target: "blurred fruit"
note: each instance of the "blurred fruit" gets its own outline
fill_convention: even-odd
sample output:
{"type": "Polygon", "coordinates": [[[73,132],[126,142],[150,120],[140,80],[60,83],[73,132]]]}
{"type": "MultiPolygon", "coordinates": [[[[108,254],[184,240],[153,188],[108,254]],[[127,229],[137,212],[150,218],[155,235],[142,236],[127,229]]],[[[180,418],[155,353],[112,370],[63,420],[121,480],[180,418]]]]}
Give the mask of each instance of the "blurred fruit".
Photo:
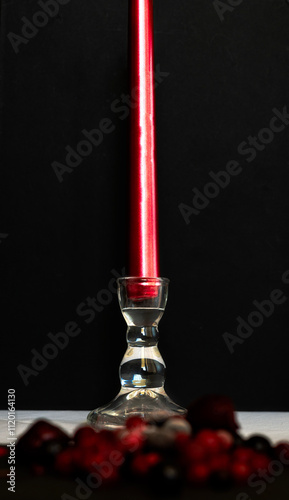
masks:
{"type": "Polygon", "coordinates": [[[289,466],[289,443],[287,442],[281,442],[277,444],[274,449],[274,453],[275,457],[281,461],[285,466],[289,466]]]}
{"type": "Polygon", "coordinates": [[[243,447],[242,447],[235,449],[232,456],[232,459],[239,462],[240,463],[250,463],[253,458],[255,453],[254,452],[252,449],[243,447]]]}
{"type": "Polygon", "coordinates": [[[54,448],[58,446],[60,450],[67,446],[70,438],[59,428],[44,420],[40,420],[33,424],[19,440],[17,444],[16,453],[20,461],[25,463],[29,462],[33,462],[41,464],[45,464],[51,459],[51,450],[47,449],[49,441],[54,448]]]}
{"type": "Polygon", "coordinates": [[[265,454],[255,453],[251,461],[251,464],[254,471],[258,471],[258,469],[267,470],[270,463],[270,458],[266,455],[265,454]]]}
{"type": "Polygon", "coordinates": [[[140,416],[130,416],[126,421],[126,428],[130,430],[139,429],[146,427],[147,424],[146,423],[140,416]]]}
{"type": "Polygon", "coordinates": [[[207,457],[207,451],[205,447],[201,444],[200,443],[196,443],[194,439],[192,441],[188,443],[185,449],[185,454],[186,460],[190,461],[191,462],[199,462],[204,461],[207,457]]]}
{"type": "Polygon", "coordinates": [[[232,434],[225,430],[218,430],[220,431],[216,431],[216,434],[219,439],[222,450],[226,451],[230,450],[233,446],[235,442],[234,438],[232,434]]]}
{"type": "Polygon", "coordinates": [[[196,443],[202,446],[206,449],[208,453],[212,454],[220,452],[222,448],[222,442],[220,438],[218,437],[217,433],[211,430],[207,429],[202,429],[197,435],[195,439],[196,443]]]}
{"type": "Polygon", "coordinates": [[[173,463],[167,463],[161,462],[150,469],[148,477],[152,490],[160,496],[168,496],[175,495],[179,493],[183,485],[183,477],[182,472],[180,468],[177,464],[173,463]]]}
{"type": "Polygon", "coordinates": [[[250,448],[260,453],[271,454],[272,450],[272,446],[270,441],[265,437],[261,435],[254,435],[250,437],[250,438],[246,440],[245,445],[250,448]]]}
{"type": "Polygon", "coordinates": [[[0,446],[0,458],[8,456],[8,451],[7,447],[4,446],[0,446]]]}
{"type": "Polygon", "coordinates": [[[229,454],[223,453],[214,456],[210,458],[209,462],[209,466],[211,471],[214,472],[222,470],[227,470],[229,466],[230,460],[229,454]]]}
{"type": "Polygon", "coordinates": [[[148,453],[146,454],[139,454],[134,457],[131,463],[131,471],[136,475],[143,476],[147,474],[151,468],[161,462],[162,459],[160,454],[156,453],[148,453]]]}
{"type": "Polygon", "coordinates": [[[191,435],[192,433],[192,428],[190,424],[185,418],[181,417],[172,417],[167,420],[163,425],[163,429],[175,432],[176,433],[181,433],[191,435]]]}
{"type": "Polygon", "coordinates": [[[195,464],[194,463],[190,465],[188,469],[187,478],[189,482],[193,482],[195,484],[202,484],[206,483],[210,475],[210,469],[208,464],[204,462],[200,462],[195,464]]]}
{"type": "Polygon", "coordinates": [[[55,460],[54,467],[55,471],[61,474],[66,475],[70,475],[75,473],[79,468],[79,464],[81,464],[83,456],[83,451],[76,447],[69,447],[58,454],[55,460]]]}
{"type": "Polygon", "coordinates": [[[79,428],[75,433],[74,438],[74,440],[76,445],[83,448],[88,448],[92,447],[97,446],[97,445],[99,441],[97,433],[92,427],[87,426],[79,428]]]}
{"type": "Polygon", "coordinates": [[[233,433],[238,429],[239,425],[236,423],[233,403],[229,397],[217,395],[210,395],[202,397],[195,401],[189,406],[188,411],[187,418],[193,428],[193,431],[197,431],[204,428],[215,429],[222,429],[227,430],[233,433]]]}
{"type": "Polygon", "coordinates": [[[233,479],[238,483],[246,483],[250,475],[252,474],[253,470],[250,464],[245,462],[234,461],[231,465],[230,467],[230,471],[233,479]]]}

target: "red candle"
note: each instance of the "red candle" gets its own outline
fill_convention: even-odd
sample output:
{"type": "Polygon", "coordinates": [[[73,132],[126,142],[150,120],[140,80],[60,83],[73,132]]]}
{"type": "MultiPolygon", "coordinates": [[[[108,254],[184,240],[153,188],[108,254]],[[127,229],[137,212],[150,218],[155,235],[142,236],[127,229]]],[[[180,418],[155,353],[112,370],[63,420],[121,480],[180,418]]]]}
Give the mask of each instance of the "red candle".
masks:
{"type": "Polygon", "coordinates": [[[130,36],[130,87],[133,105],[131,110],[130,139],[130,241],[129,270],[130,276],[143,277],[159,277],[158,221],[157,210],[157,190],[155,148],[155,121],[154,98],[154,63],[153,22],[153,0],[130,0],[130,14],[129,18],[130,36]]]}

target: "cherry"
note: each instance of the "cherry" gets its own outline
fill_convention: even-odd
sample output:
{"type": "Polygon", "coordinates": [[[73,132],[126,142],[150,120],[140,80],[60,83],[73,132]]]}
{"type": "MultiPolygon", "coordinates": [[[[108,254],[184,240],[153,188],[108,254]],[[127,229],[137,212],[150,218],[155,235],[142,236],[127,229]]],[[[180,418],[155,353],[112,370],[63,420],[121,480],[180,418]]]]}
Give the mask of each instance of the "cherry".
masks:
{"type": "Polygon", "coordinates": [[[195,431],[206,428],[213,429],[224,429],[234,433],[239,426],[236,422],[234,412],[234,405],[229,397],[217,395],[208,395],[200,398],[191,404],[188,409],[187,418],[195,431]]]}

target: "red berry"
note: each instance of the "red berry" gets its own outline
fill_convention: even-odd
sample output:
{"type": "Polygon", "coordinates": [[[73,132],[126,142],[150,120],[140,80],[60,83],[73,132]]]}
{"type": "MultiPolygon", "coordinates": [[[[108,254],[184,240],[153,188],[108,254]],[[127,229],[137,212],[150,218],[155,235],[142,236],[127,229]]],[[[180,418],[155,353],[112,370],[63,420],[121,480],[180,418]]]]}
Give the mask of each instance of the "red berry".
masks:
{"type": "Polygon", "coordinates": [[[195,442],[196,441],[192,441],[187,444],[187,445],[185,449],[185,454],[187,459],[192,462],[199,462],[205,460],[207,456],[207,452],[205,447],[200,444],[195,442]]]}
{"type": "Polygon", "coordinates": [[[126,421],[126,428],[132,430],[138,429],[146,427],[146,424],[144,420],[139,416],[130,416],[126,421]]]}
{"type": "Polygon", "coordinates": [[[221,446],[222,450],[226,451],[232,448],[232,447],[234,443],[234,439],[233,435],[229,432],[225,430],[220,430],[216,431],[216,434],[219,439],[221,446]]]}
{"type": "Polygon", "coordinates": [[[186,445],[187,446],[191,439],[189,435],[186,433],[185,433],[180,432],[175,435],[175,442],[176,446],[180,449],[185,449],[186,445]]]}
{"type": "Polygon", "coordinates": [[[103,462],[104,463],[107,459],[107,455],[102,452],[95,451],[91,450],[87,450],[82,456],[81,460],[79,464],[80,468],[85,471],[88,472],[96,472],[103,462]]]}
{"type": "Polygon", "coordinates": [[[207,463],[199,463],[197,464],[191,464],[188,470],[187,477],[189,481],[194,483],[197,484],[201,484],[205,483],[208,479],[210,474],[210,469],[207,463]]]}
{"type": "Polygon", "coordinates": [[[254,456],[255,456],[255,452],[251,449],[242,447],[240,447],[233,452],[233,460],[238,461],[236,462],[250,463],[254,456]]]}
{"type": "Polygon", "coordinates": [[[67,445],[69,440],[68,436],[59,428],[44,420],[40,420],[33,424],[18,441],[17,448],[17,454],[21,461],[26,462],[41,463],[46,461],[46,455],[45,447],[51,442],[53,442],[55,446],[57,443],[63,447],[67,445]]]}
{"type": "Polygon", "coordinates": [[[144,475],[148,473],[151,467],[155,466],[157,464],[161,461],[161,456],[157,453],[149,453],[147,454],[140,454],[135,456],[131,464],[131,469],[134,474],[139,475],[144,475]]]}
{"type": "Polygon", "coordinates": [[[145,439],[141,432],[137,431],[132,431],[134,432],[123,432],[119,439],[118,446],[123,453],[133,453],[141,450],[145,441],[145,439]]]}
{"type": "Polygon", "coordinates": [[[224,429],[234,433],[239,426],[235,421],[234,406],[230,398],[218,395],[210,395],[202,397],[191,404],[188,409],[187,419],[190,423],[195,431],[206,428],[215,429],[224,429]]]}
{"type": "Polygon", "coordinates": [[[220,471],[223,470],[227,470],[228,466],[229,466],[230,458],[228,454],[222,453],[222,454],[214,456],[213,455],[209,461],[209,466],[211,471],[214,472],[220,471]]]}
{"type": "Polygon", "coordinates": [[[213,454],[218,453],[221,449],[221,441],[216,432],[212,431],[213,430],[204,429],[199,432],[195,439],[195,442],[205,447],[208,452],[213,454]]]}
{"type": "Polygon", "coordinates": [[[86,426],[87,427],[82,427],[77,430],[74,436],[74,440],[76,445],[83,448],[87,448],[95,446],[98,444],[98,437],[97,433],[92,427],[86,426]]]}
{"type": "Polygon", "coordinates": [[[269,457],[264,454],[255,453],[255,454],[253,457],[251,462],[252,468],[254,471],[258,471],[258,469],[267,469],[270,463],[270,461],[269,457]]]}
{"type": "Polygon", "coordinates": [[[287,442],[283,442],[279,443],[275,446],[274,451],[277,458],[286,466],[286,465],[289,466],[289,443],[287,442]]]}
{"type": "Polygon", "coordinates": [[[54,467],[56,471],[60,473],[65,475],[69,475],[73,473],[78,468],[78,464],[82,462],[83,453],[80,449],[73,447],[65,449],[57,455],[55,461],[54,467]]]}
{"type": "Polygon", "coordinates": [[[0,458],[5,457],[8,455],[8,449],[6,447],[2,446],[0,446],[0,458]]]}
{"type": "Polygon", "coordinates": [[[234,461],[231,465],[230,469],[233,479],[238,483],[243,483],[247,481],[252,472],[252,466],[245,462],[234,461]]]}
{"type": "Polygon", "coordinates": [[[40,420],[33,424],[19,440],[17,445],[18,449],[18,452],[23,450],[23,452],[28,451],[32,451],[40,447],[43,443],[51,440],[55,440],[68,441],[68,436],[59,428],[55,426],[44,420],[40,420]]]}

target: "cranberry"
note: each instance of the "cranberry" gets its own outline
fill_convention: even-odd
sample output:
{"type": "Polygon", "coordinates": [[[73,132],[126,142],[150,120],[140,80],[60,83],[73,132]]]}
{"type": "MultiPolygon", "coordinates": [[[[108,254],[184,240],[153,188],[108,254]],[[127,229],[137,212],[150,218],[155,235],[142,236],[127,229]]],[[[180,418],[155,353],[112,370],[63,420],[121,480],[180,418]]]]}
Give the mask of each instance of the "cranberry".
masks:
{"type": "Polygon", "coordinates": [[[175,444],[179,450],[184,450],[191,440],[190,436],[188,434],[180,432],[175,435],[175,444]]]}
{"type": "Polygon", "coordinates": [[[8,456],[8,451],[7,447],[1,446],[0,447],[0,458],[8,456]]]}
{"type": "Polygon", "coordinates": [[[79,464],[81,469],[87,472],[96,472],[96,471],[100,465],[106,461],[107,461],[107,456],[105,453],[97,451],[90,450],[86,450],[84,454],[82,455],[80,464],[79,464]]]}
{"type": "Polygon", "coordinates": [[[207,456],[207,452],[206,448],[202,445],[193,441],[191,441],[187,446],[185,450],[185,455],[188,460],[193,462],[197,462],[205,460],[207,456]]]}
{"type": "Polygon", "coordinates": [[[252,472],[252,468],[251,465],[245,462],[234,461],[231,465],[230,469],[232,477],[238,483],[245,483],[248,479],[252,472]]]}
{"type": "Polygon", "coordinates": [[[41,463],[46,461],[46,454],[45,449],[49,442],[53,442],[55,446],[57,443],[64,448],[68,444],[69,440],[68,436],[62,430],[46,421],[40,420],[33,424],[19,440],[17,446],[17,454],[21,461],[27,463],[27,461],[34,462],[39,462],[41,463]]]}
{"type": "Polygon", "coordinates": [[[161,458],[160,454],[156,453],[148,453],[146,454],[139,454],[134,457],[131,464],[131,469],[134,474],[143,476],[149,472],[150,468],[161,462],[161,458]]]}
{"type": "Polygon", "coordinates": [[[233,447],[234,443],[234,438],[232,434],[225,430],[220,430],[216,432],[216,434],[219,439],[222,450],[227,451],[233,447]]]}
{"type": "Polygon", "coordinates": [[[205,447],[208,452],[213,454],[218,452],[221,451],[221,440],[218,436],[216,432],[206,429],[202,429],[198,434],[195,439],[195,442],[205,447]]]}
{"type": "Polygon", "coordinates": [[[202,463],[191,464],[188,469],[187,477],[189,481],[194,483],[197,484],[201,484],[205,483],[208,479],[210,475],[210,469],[208,464],[204,462],[203,463],[201,462],[202,463]]]}
{"type": "Polygon", "coordinates": [[[144,444],[145,440],[145,439],[141,432],[137,431],[132,431],[134,432],[125,432],[120,435],[119,439],[118,446],[123,453],[133,453],[141,450],[144,444]]]}
{"type": "Polygon", "coordinates": [[[254,435],[247,439],[247,440],[245,444],[250,448],[251,448],[257,452],[261,453],[270,454],[272,451],[272,447],[270,441],[265,437],[261,435],[254,435]]]}
{"type": "Polygon", "coordinates": [[[83,448],[89,448],[97,445],[99,440],[96,432],[92,427],[86,426],[82,427],[77,430],[74,436],[74,440],[76,445],[83,448]]]}
{"type": "Polygon", "coordinates": [[[210,395],[202,397],[194,402],[189,406],[187,418],[195,431],[206,428],[215,429],[224,429],[234,433],[239,426],[236,422],[234,412],[234,405],[229,397],[217,395],[210,395]]]}
{"type": "Polygon", "coordinates": [[[233,459],[238,462],[243,463],[249,463],[253,458],[255,454],[254,455],[254,451],[248,448],[241,447],[233,451],[233,459]]]}
{"type": "Polygon", "coordinates": [[[133,430],[136,429],[140,429],[146,427],[146,424],[144,420],[139,416],[130,416],[126,421],[126,425],[127,429],[133,430]]]}
{"type": "Polygon", "coordinates": [[[54,469],[58,472],[65,475],[69,475],[75,472],[79,467],[82,461],[83,455],[82,451],[78,448],[74,447],[71,447],[64,450],[57,455],[55,461],[54,465],[54,469]]]}
{"type": "Polygon", "coordinates": [[[264,454],[256,453],[255,454],[252,459],[251,464],[254,471],[258,471],[258,469],[267,469],[270,463],[270,461],[269,457],[264,454]]]}
{"type": "Polygon", "coordinates": [[[289,466],[289,443],[287,442],[281,442],[276,445],[274,449],[274,454],[286,467],[286,465],[289,466]]]}
{"type": "Polygon", "coordinates": [[[211,458],[209,461],[209,465],[212,472],[223,470],[225,470],[228,468],[230,460],[230,458],[228,454],[222,453],[223,454],[216,455],[212,457],[211,458]]]}

